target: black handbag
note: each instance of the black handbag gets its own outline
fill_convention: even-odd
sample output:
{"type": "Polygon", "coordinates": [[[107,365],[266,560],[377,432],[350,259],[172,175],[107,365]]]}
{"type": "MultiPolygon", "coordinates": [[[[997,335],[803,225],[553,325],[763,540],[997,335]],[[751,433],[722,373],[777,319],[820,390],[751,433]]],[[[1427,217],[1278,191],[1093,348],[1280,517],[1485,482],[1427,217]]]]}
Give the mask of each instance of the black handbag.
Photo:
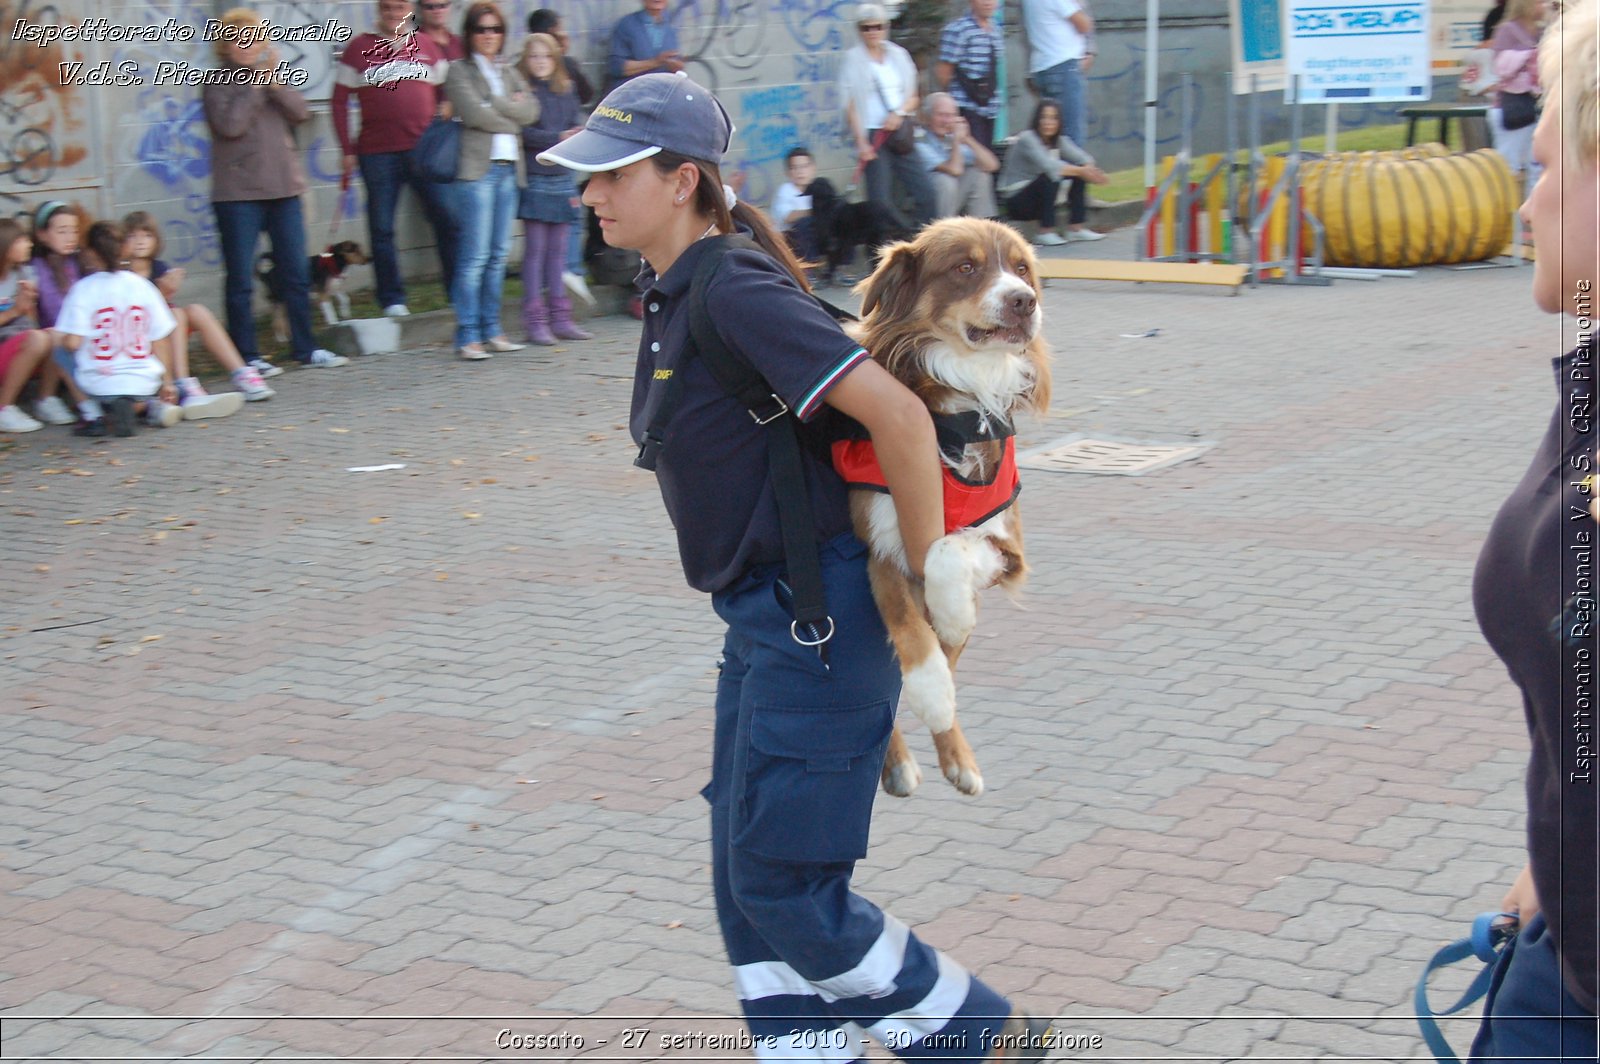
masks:
{"type": "Polygon", "coordinates": [[[885,138],[883,146],[892,153],[899,155],[906,155],[911,153],[915,146],[915,139],[916,123],[911,117],[902,117],[901,123],[885,138]]]}
{"type": "Polygon", "coordinates": [[[437,183],[454,181],[458,172],[461,138],[461,121],[435,117],[423,132],[410,152],[417,171],[427,180],[437,183]]]}
{"type": "Polygon", "coordinates": [[[1537,99],[1533,93],[1521,93],[1501,92],[1501,115],[1503,128],[1508,131],[1514,131],[1534,124],[1539,116],[1539,108],[1537,99]]]}

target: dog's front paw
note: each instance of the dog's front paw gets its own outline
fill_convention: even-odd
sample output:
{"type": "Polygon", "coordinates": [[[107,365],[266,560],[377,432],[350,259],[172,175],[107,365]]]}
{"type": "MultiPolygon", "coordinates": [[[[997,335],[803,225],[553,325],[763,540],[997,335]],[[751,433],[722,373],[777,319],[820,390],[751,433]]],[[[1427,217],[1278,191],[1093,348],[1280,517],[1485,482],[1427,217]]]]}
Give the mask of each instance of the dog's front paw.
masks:
{"type": "Polygon", "coordinates": [[[931,624],[942,643],[949,648],[963,646],[976,625],[977,591],[993,585],[1005,571],[1006,560],[986,537],[958,533],[941,538],[931,545],[925,564],[925,599],[931,624]]]}

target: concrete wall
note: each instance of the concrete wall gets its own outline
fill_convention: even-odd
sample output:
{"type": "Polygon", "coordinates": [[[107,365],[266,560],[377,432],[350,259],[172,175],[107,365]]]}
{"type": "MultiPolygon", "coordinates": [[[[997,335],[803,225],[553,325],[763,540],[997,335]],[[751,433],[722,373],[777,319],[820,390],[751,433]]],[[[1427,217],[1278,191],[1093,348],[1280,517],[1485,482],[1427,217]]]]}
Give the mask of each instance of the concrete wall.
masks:
{"type": "MultiPolygon", "coordinates": [[[[195,298],[214,298],[219,289],[220,253],[209,203],[209,140],[196,88],[157,86],[152,81],[160,61],[213,66],[212,46],[191,32],[232,4],[218,0],[0,0],[0,22],[7,36],[0,53],[0,212],[24,211],[49,198],[79,200],[101,217],[139,208],[153,212],[165,227],[167,259],[188,268],[195,298]],[[161,40],[45,47],[12,37],[18,19],[33,25],[67,24],[95,16],[115,27],[145,27],[161,40]],[[105,87],[63,86],[58,63],[110,63],[114,72],[131,71],[143,84],[105,87]]],[[[692,75],[718,92],[739,127],[728,168],[745,174],[747,198],[766,203],[782,179],[782,156],[797,143],[816,150],[824,172],[841,179],[850,174],[835,83],[841,50],[854,41],[854,0],[674,0],[673,9],[692,75]]],[[[1215,150],[1222,145],[1228,52],[1226,0],[1164,0],[1161,42],[1160,151],[1167,154],[1177,146],[1181,73],[1197,77],[1196,150],[1215,150]]],[[[1109,169],[1137,165],[1142,153],[1144,0],[1095,0],[1101,55],[1090,80],[1090,148],[1109,169]]],[[[365,239],[358,179],[356,216],[330,228],[338,205],[339,150],[327,114],[337,45],[280,45],[283,56],[308,72],[307,93],[318,113],[299,138],[313,187],[305,202],[310,244],[319,248],[333,237],[365,239]]],[[[638,0],[544,0],[564,15],[577,54],[594,81],[601,82],[610,27],[638,0]]],[[[376,9],[372,2],[283,0],[256,6],[275,23],[298,26],[336,20],[357,33],[367,29],[376,9]]],[[[1018,0],[1006,0],[1008,101],[1013,128],[1026,123],[1034,101],[1023,84],[1027,63],[1018,0]]],[[[423,248],[428,232],[403,199],[401,233],[409,273],[426,274],[435,261],[423,248]]],[[[1393,107],[1344,108],[1342,127],[1394,120],[1393,107]]],[[[1267,100],[1264,129],[1267,141],[1285,136],[1287,125],[1281,100],[1267,100]]],[[[539,0],[513,0],[504,7],[516,27],[539,0]]],[[[1307,109],[1307,123],[1320,133],[1321,109],[1307,109]]]]}

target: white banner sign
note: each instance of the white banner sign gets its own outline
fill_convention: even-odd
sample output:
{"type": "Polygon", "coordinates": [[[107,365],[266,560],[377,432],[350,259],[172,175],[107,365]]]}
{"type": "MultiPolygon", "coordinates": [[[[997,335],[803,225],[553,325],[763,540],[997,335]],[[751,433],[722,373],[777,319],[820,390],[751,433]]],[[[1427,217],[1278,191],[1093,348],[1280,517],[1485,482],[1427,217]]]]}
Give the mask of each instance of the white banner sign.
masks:
{"type": "Polygon", "coordinates": [[[1338,102],[1426,101],[1431,95],[1429,0],[1359,0],[1345,5],[1320,0],[1286,0],[1288,73],[1300,76],[1300,103],[1338,102]]]}

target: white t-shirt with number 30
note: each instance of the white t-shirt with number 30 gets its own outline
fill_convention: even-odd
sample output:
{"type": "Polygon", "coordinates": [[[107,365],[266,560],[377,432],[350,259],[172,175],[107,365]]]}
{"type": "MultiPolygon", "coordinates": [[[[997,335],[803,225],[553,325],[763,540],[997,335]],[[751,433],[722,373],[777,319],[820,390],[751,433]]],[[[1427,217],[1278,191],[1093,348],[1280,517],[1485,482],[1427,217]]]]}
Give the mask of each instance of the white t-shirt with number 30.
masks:
{"type": "Polygon", "coordinates": [[[58,331],[86,338],[76,351],[76,379],[84,391],[94,396],[151,396],[159,390],[165,370],[153,345],[177,326],[166,300],[152,283],[129,271],[90,273],[72,285],[63,301],[55,327],[58,331]]]}

